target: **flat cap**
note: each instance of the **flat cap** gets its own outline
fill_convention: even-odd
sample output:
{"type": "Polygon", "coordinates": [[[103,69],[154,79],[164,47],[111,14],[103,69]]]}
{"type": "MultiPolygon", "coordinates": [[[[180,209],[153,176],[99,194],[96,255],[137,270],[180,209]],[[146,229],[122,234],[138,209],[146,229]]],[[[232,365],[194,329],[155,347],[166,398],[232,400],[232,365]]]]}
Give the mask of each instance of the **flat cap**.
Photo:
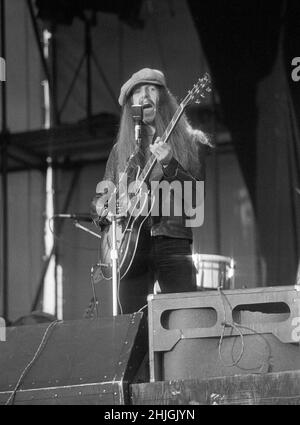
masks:
{"type": "Polygon", "coordinates": [[[135,86],[139,84],[152,84],[166,87],[166,82],[164,74],[159,70],[147,68],[144,68],[133,74],[129,80],[122,85],[120,92],[119,103],[122,107],[125,102],[127,97],[135,86]]]}

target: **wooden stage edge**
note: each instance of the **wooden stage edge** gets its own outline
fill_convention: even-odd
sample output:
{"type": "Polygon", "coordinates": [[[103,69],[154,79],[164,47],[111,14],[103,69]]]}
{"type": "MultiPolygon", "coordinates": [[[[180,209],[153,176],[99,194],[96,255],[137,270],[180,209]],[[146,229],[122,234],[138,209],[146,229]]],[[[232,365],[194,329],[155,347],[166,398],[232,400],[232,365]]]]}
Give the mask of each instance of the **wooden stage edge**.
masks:
{"type": "Polygon", "coordinates": [[[239,375],[206,379],[207,380],[185,380],[163,381],[130,385],[130,399],[132,405],[300,405],[300,370],[273,373],[259,374],[239,375]]]}

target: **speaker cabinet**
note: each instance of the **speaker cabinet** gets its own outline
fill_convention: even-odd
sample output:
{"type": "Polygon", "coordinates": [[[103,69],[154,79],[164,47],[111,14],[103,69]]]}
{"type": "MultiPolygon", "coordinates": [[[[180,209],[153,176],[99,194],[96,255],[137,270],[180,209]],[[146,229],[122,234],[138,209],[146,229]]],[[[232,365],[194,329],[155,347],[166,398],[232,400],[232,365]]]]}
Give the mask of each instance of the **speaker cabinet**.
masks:
{"type": "Polygon", "coordinates": [[[14,404],[109,404],[113,405],[128,404],[128,388],[129,382],[134,382],[137,371],[147,351],[147,328],[142,312],[130,315],[123,315],[98,319],[87,319],[74,321],[58,322],[53,325],[47,330],[49,323],[30,326],[21,326],[7,329],[6,342],[1,342],[0,351],[0,403],[5,405],[10,397],[14,404]],[[16,392],[11,396],[20,377],[26,371],[16,392]]]}

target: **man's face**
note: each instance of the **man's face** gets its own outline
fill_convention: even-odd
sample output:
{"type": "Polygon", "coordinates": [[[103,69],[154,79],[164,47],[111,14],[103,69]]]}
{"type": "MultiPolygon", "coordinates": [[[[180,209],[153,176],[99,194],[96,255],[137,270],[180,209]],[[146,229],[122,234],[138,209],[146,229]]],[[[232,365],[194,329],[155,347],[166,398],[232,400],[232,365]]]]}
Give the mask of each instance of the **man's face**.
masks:
{"type": "Polygon", "coordinates": [[[135,87],[132,93],[132,98],[133,104],[137,105],[148,105],[143,110],[143,121],[147,124],[151,124],[154,120],[159,100],[159,90],[156,85],[148,84],[142,84],[135,87]]]}

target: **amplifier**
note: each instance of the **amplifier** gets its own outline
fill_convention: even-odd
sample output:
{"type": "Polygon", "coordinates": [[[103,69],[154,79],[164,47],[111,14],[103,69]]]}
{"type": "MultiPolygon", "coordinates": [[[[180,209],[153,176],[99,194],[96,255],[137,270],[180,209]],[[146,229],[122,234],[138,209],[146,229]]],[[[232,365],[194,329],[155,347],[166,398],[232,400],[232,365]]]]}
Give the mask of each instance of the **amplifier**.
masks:
{"type": "Polygon", "coordinates": [[[150,295],[148,299],[149,319],[149,346],[150,378],[152,382],[177,379],[202,379],[243,374],[275,372],[300,369],[300,352],[299,348],[300,332],[300,292],[291,286],[197,292],[190,293],[150,295]]]}

